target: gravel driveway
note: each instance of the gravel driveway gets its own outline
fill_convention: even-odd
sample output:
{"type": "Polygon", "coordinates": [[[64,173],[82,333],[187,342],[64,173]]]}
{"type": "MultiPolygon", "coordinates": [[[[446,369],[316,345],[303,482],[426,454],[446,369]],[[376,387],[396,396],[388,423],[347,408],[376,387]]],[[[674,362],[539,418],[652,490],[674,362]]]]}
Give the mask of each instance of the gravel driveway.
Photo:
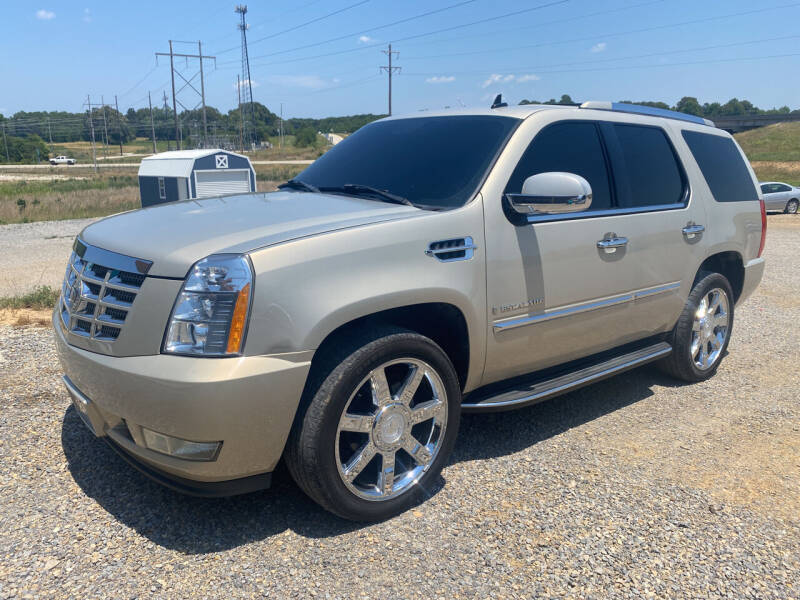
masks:
{"type": "Polygon", "coordinates": [[[301,494],[283,470],[277,473],[271,490],[229,499],[207,500],[182,497],[146,480],[90,435],[72,408],[62,387],[50,333],[45,329],[0,327],[0,536],[0,597],[269,597],[367,598],[607,597],[800,598],[800,378],[797,367],[800,332],[800,272],[796,265],[800,217],[769,217],[766,279],[756,294],[738,310],[730,352],[712,381],[684,386],[646,367],[531,408],[511,413],[465,417],[454,457],[426,503],[385,523],[365,526],[342,521],[321,510],[301,494]]]}
{"type": "Polygon", "coordinates": [[[63,279],[65,269],[74,238],[81,230],[96,219],[83,219],[0,225],[0,297],[20,295],[39,285],[48,285],[58,289],[63,279]]]}

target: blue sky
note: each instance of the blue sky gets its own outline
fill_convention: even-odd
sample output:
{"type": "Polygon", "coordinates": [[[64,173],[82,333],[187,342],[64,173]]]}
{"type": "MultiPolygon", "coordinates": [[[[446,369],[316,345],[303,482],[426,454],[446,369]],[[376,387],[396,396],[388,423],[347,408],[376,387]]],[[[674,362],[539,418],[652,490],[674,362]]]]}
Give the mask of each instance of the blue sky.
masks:
{"type": "MultiPolygon", "coordinates": [[[[254,98],[276,112],[283,101],[285,117],[316,117],[386,111],[387,81],[377,68],[387,60],[381,49],[390,42],[399,54],[394,63],[403,69],[394,79],[394,113],[485,103],[499,91],[512,103],[524,98],[548,99],[568,92],[574,99],[675,101],[685,95],[697,96],[701,102],[745,97],[761,107],[800,106],[800,0],[731,0],[698,2],[694,0],[427,0],[273,0],[248,4],[249,39],[254,98]]],[[[168,59],[155,60],[154,52],[168,50],[168,40],[202,40],[204,53],[217,55],[216,70],[211,60],[206,65],[207,104],[226,110],[236,106],[235,82],[241,59],[234,2],[139,1],[135,3],[101,2],[4,3],[4,32],[0,42],[0,112],[8,115],[20,110],[80,110],[87,94],[110,101],[117,93],[121,109],[146,106],[148,89],[155,100],[170,91],[168,59]]],[[[196,45],[179,43],[175,51],[196,53],[196,45]]],[[[195,102],[187,93],[185,104],[195,102]]]]}

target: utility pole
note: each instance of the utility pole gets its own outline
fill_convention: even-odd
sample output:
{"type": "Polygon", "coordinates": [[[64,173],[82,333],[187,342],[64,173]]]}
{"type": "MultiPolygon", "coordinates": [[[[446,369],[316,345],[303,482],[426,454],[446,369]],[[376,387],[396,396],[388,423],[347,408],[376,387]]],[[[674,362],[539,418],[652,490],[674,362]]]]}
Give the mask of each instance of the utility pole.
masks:
{"type": "Polygon", "coordinates": [[[204,147],[208,148],[207,127],[206,107],[205,103],[204,86],[203,60],[201,42],[198,40],[198,50],[200,71],[201,91],[203,126],[203,135],[204,147]]]}
{"type": "Polygon", "coordinates": [[[2,125],[3,137],[7,162],[8,163],[10,163],[10,158],[9,153],[6,136],[5,129],[5,122],[3,122],[2,125]]]}
{"type": "Polygon", "coordinates": [[[104,102],[104,98],[101,94],[101,100],[102,110],[104,129],[104,157],[107,157],[108,139],[107,123],[106,114],[106,106],[104,102]]]}
{"type": "Polygon", "coordinates": [[[399,52],[395,51],[392,51],[392,47],[390,43],[388,46],[388,50],[381,51],[388,56],[388,66],[381,66],[379,70],[388,72],[388,115],[392,116],[392,78],[393,72],[401,72],[401,67],[392,67],[392,55],[394,54],[399,56],[399,52]]]}
{"type": "Polygon", "coordinates": [[[280,103],[280,128],[279,132],[280,134],[279,141],[279,145],[282,150],[283,147],[283,137],[284,133],[283,124],[283,103],[280,103]]]}
{"type": "Polygon", "coordinates": [[[49,117],[47,118],[48,132],[49,142],[51,146],[51,152],[52,150],[52,143],[53,145],[52,138],[51,127],[49,119],[49,117]]]}
{"type": "MultiPolygon", "coordinates": [[[[167,101],[167,96],[165,92],[166,91],[162,91],[162,95],[164,106],[165,115],[168,119],[169,115],[169,111],[167,101]]],[[[167,151],[171,151],[171,142],[167,134],[167,138],[168,146],[167,151]]]]}
{"type": "Polygon", "coordinates": [[[123,156],[123,145],[121,127],[121,117],[118,105],[117,97],[115,94],[115,106],[117,114],[117,122],[118,128],[119,142],[120,156],[123,156]]]}
{"type": "Polygon", "coordinates": [[[153,146],[153,153],[156,155],[157,151],[154,126],[152,105],[150,92],[148,90],[148,99],[150,115],[151,125],[151,135],[153,146]]]}
{"type": "MultiPolygon", "coordinates": [[[[205,59],[212,59],[216,62],[216,57],[212,56],[205,56],[201,53],[197,55],[179,53],[175,53],[173,49],[173,41],[169,39],[169,53],[156,52],[156,57],[161,56],[170,56],[170,61],[174,117],[177,145],[177,149],[181,150],[181,134],[177,110],[177,106],[179,103],[185,112],[191,110],[178,100],[175,87],[175,73],[184,81],[184,85],[178,90],[178,93],[188,87],[195,91],[200,97],[203,109],[204,127],[205,134],[205,117],[206,113],[205,108],[203,70],[202,61],[205,59]],[[199,59],[200,65],[201,90],[197,90],[191,82],[197,75],[196,73],[188,79],[181,73],[175,71],[174,64],[174,57],[179,57],[187,59],[194,58],[199,59]]],[[[200,42],[198,42],[199,49],[201,49],[200,42]]]]}
{"type": "Polygon", "coordinates": [[[90,126],[92,147],[93,156],[94,168],[95,173],[97,173],[97,160],[95,142],[95,137],[93,124],[91,100],[89,95],[87,95],[88,113],[90,126]]]}

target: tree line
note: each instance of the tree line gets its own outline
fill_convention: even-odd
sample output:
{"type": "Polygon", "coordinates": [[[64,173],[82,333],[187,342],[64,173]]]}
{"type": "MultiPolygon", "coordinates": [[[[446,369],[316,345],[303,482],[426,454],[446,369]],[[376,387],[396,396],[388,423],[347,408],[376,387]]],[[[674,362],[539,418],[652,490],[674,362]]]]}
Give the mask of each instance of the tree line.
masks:
{"type": "MultiPolygon", "coordinates": [[[[726,116],[769,115],[796,114],[800,113],[800,109],[791,110],[787,105],[779,108],[762,109],[753,105],[750,101],[733,98],[723,104],[718,102],[700,104],[697,98],[685,96],[672,107],[668,103],[657,101],[641,101],[635,102],[628,100],[619,101],[628,104],[635,104],[670,110],[707,118],[726,116]]],[[[532,104],[567,105],[576,105],[581,104],[572,99],[570,95],[564,93],[559,100],[551,99],[544,101],[523,99],[519,104],[523,105],[532,104]]]]}
{"type": "MultiPolygon", "coordinates": [[[[150,138],[154,128],[156,139],[175,142],[176,134],[173,111],[167,106],[153,108],[152,122],[149,108],[129,109],[124,113],[108,106],[93,108],[91,112],[41,111],[20,111],[7,118],[0,113],[5,145],[0,150],[0,160],[6,160],[6,151],[11,162],[32,162],[46,159],[48,155],[48,144],[91,140],[93,126],[95,141],[106,141],[110,144],[126,143],[137,137],[150,138]]],[[[243,119],[249,141],[258,142],[279,135],[281,118],[261,103],[254,102],[251,110],[246,106],[242,112],[237,108],[224,113],[211,105],[206,108],[206,119],[209,137],[214,141],[223,138],[237,140],[241,133],[243,119]]],[[[718,102],[700,104],[697,98],[687,96],[680,99],[674,106],[658,101],[643,101],[635,103],[709,118],[744,115],[795,114],[799,109],[792,110],[787,106],[763,110],[747,100],[732,99],[723,104],[718,102]]],[[[386,115],[374,114],[362,114],[318,119],[293,118],[282,121],[284,135],[295,135],[298,145],[314,145],[317,132],[352,133],[361,127],[386,115]]],[[[202,139],[203,126],[202,109],[179,112],[179,125],[178,134],[184,147],[192,147],[199,144],[202,139]]],[[[577,104],[567,93],[558,99],[552,98],[545,101],[523,99],[520,104],[548,104],[571,105],[577,104]]]]}

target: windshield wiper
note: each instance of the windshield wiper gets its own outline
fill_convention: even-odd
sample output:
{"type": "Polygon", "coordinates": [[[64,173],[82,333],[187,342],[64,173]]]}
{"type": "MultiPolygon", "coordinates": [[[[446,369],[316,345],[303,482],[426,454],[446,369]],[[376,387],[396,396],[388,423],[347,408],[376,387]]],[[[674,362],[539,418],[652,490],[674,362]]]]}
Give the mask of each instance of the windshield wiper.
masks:
{"type": "Polygon", "coordinates": [[[321,187],[319,191],[328,192],[341,192],[349,195],[360,196],[369,196],[376,197],[382,200],[393,203],[416,207],[416,205],[406,198],[374,187],[360,184],[345,184],[338,187],[321,187]]]}
{"type": "Polygon", "coordinates": [[[298,179],[291,179],[283,183],[278,186],[278,189],[294,189],[301,190],[314,193],[318,193],[320,190],[316,187],[310,184],[298,179]]]}

